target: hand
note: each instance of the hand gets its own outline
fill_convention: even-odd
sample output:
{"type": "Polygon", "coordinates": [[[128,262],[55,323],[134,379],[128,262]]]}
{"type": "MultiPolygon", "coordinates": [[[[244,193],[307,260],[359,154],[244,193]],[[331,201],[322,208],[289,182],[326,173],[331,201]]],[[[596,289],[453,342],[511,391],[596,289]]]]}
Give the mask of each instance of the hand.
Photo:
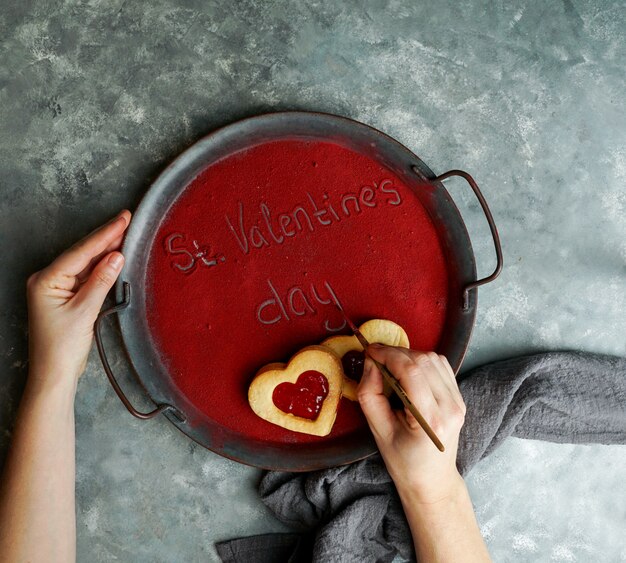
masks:
{"type": "Polygon", "coordinates": [[[444,499],[455,493],[463,482],[456,466],[456,459],[459,435],[464,419],[466,409],[453,372],[446,358],[433,352],[424,353],[398,347],[371,345],[368,349],[368,354],[387,367],[398,379],[409,397],[444,445],[445,452],[440,452],[408,410],[394,411],[383,393],[383,376],[370,358],[366,358],[363,377],[358,389],[359,401],[389,472],[400,493],[409,493],[420,503],[432,504],[444,499]]]}
{"type": "Polygon", "coordinates": [[[95,321],[106,296],[119,275],[124,262],[123,255],[117,251],[121,244],[124,232],[129,224],[131,216],[129,211],[124,210],[113,219],[68,249],[46,268],[30,276],[27,283],[29,322],[29,385],[49,387],[66,386],[75,390],[78,379],[84,370],[93,339],[95,321]]]}

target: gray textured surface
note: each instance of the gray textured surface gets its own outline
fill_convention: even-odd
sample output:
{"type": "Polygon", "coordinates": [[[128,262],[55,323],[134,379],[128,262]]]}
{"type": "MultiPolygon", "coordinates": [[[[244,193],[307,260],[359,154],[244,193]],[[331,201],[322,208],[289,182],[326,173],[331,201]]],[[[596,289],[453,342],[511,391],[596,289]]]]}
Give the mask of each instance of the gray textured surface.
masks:
{"type": "MultiPolygon", "coordinates": [[[[624,2],[570,1],[544,3],[416,2],[221,2],[157,0],[150,2],[48,0],[43,2],[5,1],[0,12],[0,236],[2,241],[0,355],[0,448],[7,449],[10,425],[26,372],[24,279],[76,239],[124,206],[133,208],[159,170],[180,151],[216,126],[263,111],[292,108],[328,111],[356,118],[379,128],[405,143],[438,173],[459,166],[471,172],[483,188],[500,227],[507,265],[498,283],[480,291],[479,315],[467,365],[529,351],[569,348],[626,355],[626,87],[624,75],[626,12],[624,2]]],[[[146,423],[133,420],[117,401],[94,355],[81,382],[77,401],[79,557],[80,561],[214,561],[213,540],[279,528],[254,497],[257,473],[195,447],[162,419],[146,423]]],[[[476,468],[469,480],[481,524],[495,558],[501,561],[626,561],[622,532],[625,523],[623,489],[625,447],[561,446],[513,440],[476,468]]],[[[494,260],[484,221],[463,184],[449,183],[467,219],[481,269],[487,273],[494,260]]]]}

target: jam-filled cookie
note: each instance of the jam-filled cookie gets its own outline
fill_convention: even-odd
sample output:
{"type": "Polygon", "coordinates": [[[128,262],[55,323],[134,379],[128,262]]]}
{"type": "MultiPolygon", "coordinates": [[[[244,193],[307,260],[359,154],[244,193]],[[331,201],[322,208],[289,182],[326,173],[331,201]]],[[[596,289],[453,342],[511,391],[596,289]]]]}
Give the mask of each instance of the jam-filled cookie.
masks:
{"type": "Polygon", "coordinates": [[[341,363],[338,357],[327,348],[320,346],[310,346],[301,350],[291,358],[288,364],[276,363],[269,364],[258,371],[249,388],[248,401],[253,411],[260,417],[267,421],[292,431],[321,436],[330,434],[335,420],[342,393],[343,375],[341,363]]]}
{"type": "MultiPolygon", "coordinates": [[[[330,337],[323,341],[322,345],[332,350],[341,360],[344,374],[342,394],[348,399],[357,401],[357,387],[363,373],[364,359],[365,359],[363,349],[355,335],[342,335],[330,337]]],[[[402,327],[392,321],[383,319],[372,319],[362,324],[358,329],[370,343],[378,343],[390,346],[410,347],[408,336],[402,327]]]]}

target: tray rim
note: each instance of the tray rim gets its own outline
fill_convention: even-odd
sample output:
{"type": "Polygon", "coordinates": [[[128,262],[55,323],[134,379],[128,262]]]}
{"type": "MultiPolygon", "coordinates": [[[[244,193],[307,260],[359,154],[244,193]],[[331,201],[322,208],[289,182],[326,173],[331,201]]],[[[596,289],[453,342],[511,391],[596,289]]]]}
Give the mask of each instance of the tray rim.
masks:
{"type": "MultiPolygon", "coordinates": [[[[197,141],[175,158],[159,175],[142,197],[123,243],[121,251],[128,257],[134,257],[146,221],[154,210],[154,204],[191,162],[203,155],[212,143],[228,141],[251,128],[275,127],[277,120],[311,120],[326,124],[333,123],[350,130],[356,129],[388,145],[407,159],[404,174],[408,179],[419,170],[419,181],[431,184],[448,207],[448,211],[458,219],[456,236],[465,240],[468,262],[464,267],[465,281],[476,280],[476,265],[470,238],[459,210],[443,185],[433,180],[436,176],[423,161],[398,141],[373,127],[346,117],[320,112],[289,111],[268,113],[242,119],[218,128],[197,141]]],[[[202,446],[232,460],[262,468],[295,471],[308,471],[353,462],[376,453],[376,447],[371,434],[350,454],[335,452],[331,455],[324,456],[324,440],[312,443],[299,444],[299,452],[289,451],[289,459],[279,459],[287,443],[281,443],[278,451],[265,441],[261,444],[267,450],[263,456],[232,445],[227,436],[209,443],[198,434],[194,417],[183,422],[166,410],[166,416],[179,430],[202,446]],[[299,456],[302,449],[310,450],[309,455],[299,456]]],[[[131,337],[132,320],[130,315],[121,313],[117,318],[125,352],[134,370],[135,378],[144,390],[156,403],[176,401],[155,386],[154,377],[145,375],[148,368],[154,369],[153,362],[146,362],[138,355],[137,348],[131,337]]],[[[477,304],[477,292],[474,288],[470,293],[469,307],[462,314],[462,344],[451,362],[455,371],[459,369],[468,347],[475,320],[477,304]]],[[[123,284],[133,278],[133,262],[129,258],[116,284],[115,291],[118,302],[123,298],[123,284]]],[[[192,177],[185,178],[183,190],[207,166],[206,161],[192,177]]],[[[180,196],[181,190],[166,207],[165,214],[180,196]]],[[[181,410],[187,414],[190,410],[186,404],[181,410]]],[[[306,136],[289,134],[290,139],[306,136]]],[[[167,371],[159,360],[161,370],[167,371]]],[[[252,143],[248,148],[260,143],[252,143]]]]}

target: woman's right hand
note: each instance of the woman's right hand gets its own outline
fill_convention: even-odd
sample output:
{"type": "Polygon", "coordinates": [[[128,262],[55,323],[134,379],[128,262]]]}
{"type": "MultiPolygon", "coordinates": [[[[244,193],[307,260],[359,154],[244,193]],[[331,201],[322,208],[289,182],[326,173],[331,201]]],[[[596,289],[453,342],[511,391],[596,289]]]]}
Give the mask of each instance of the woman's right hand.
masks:
{"type": "Polygon", "coordinates": [[[426,420],[445,447],[445,452],[440,452],[408,410],[395,411],[391,409],[388,398],[383,394],[383,376],[370,358],[366,358],[363,376],[358,391],[359,401],[389,472],[400,493],[408,491],[417,502],[428,504],[435,503],[453,494],[464,484],[456,466],[456,459],[459,435],[464,419],[466,409],[453,372],[446,358],[433,352],[424,353],[405,348],[384,346],[373,344],[368,349],[368,354],[384,365],[395,375],[413,403],[426,420]]]}
{"type": "Polygon", "coordinates": [[[125,209],[113,219],[72,246],[44,269],[30,276],[27,284],[29,319],[29,356],[30,360],[29,379],[30,387],[65,387],[70,390],[75,390],[78,379],[85,367],[93,339],[94,324],[106,297],[122,269],[125,259],[119,251],[124,233],[130,223],[131,213],[125,209]]]}

